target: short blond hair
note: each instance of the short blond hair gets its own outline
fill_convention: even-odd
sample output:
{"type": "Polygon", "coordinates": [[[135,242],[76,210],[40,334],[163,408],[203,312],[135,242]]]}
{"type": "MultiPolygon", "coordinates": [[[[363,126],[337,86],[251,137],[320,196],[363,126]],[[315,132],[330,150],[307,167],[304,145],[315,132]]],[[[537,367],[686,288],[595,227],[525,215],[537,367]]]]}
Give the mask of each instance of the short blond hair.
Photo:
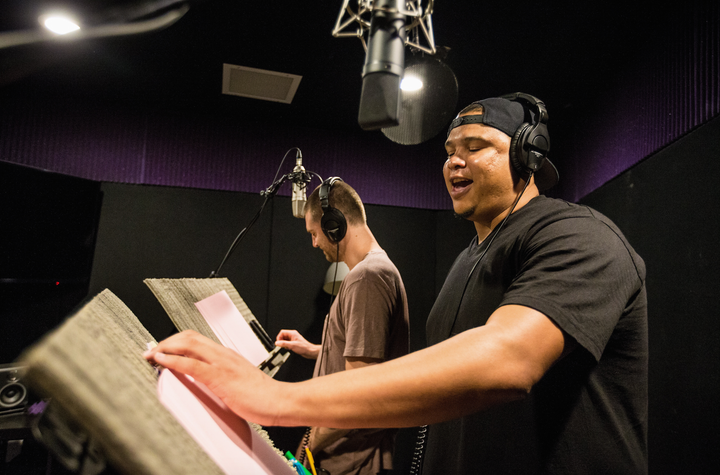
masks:
{"type": "MultiPolygon", "coordinates": [[[[342,212],[348,224],[355,225],[361,225],[367,222],[366,214],[363,203],[356,191],[349,185],[342,181],[335,181],[331,187],[328,194],[328,205],[342,212]]],[[[308,198],[305,207],[305,213],[310,214],[313,221],[320,221],[323,214],[323,212],[320,202],[319,191],[322,185],[316,188],[308,198]]]]}

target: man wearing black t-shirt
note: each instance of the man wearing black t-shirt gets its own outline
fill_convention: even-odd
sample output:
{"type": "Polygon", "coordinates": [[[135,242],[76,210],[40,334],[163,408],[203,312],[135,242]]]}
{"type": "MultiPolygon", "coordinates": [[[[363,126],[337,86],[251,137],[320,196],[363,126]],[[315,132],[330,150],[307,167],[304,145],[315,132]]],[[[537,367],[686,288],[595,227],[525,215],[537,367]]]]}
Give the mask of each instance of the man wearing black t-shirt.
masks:
{"type": "Polygon", "coordinates": [[[187,373],[206,384],[239,415],[264,425],[308,425],[334,427],[408,427],[430,423],[424,470],[428,474],[594,474],[647,474],[647,317],[644,264],[612,221],[590,208],[540,196],[540,191],[557,183],[557,172],[546,156],[550,146],[545,105],[533,96],[518,93],[506,98],[485,99],[466,107],[452,123],[446,141],[447,160],[442,170],[455,213],[473,222],[478,234],[456,260],[427,320],[428,348],[379,365],[291,384],[272,380],[229,351],[192,332],[184,332],[162,342],[145,357],[169,368],[187,373]]]}
{"type": "Polygon", "coordinates": [[[430,426],[426,459],[427,473],[437,473],[443,468],[449,473],[592,473],[637,474],[647,472],[646,428],[647,416],[647,317],[644,264],[615,225],[596,210],[538,195],[557,181],[557,172],[545,156],[550,142],[542,123],[547,114],[542,103],[532,96],[521,95],[512,101],[504,98],[488,99],[468,106],[451,125],[446,144],[447,156],[443,174],[457,214],[473,221],[478,234],[456,260],[427,320],[429,346],[491,322],[504,310],[523,321],[522,314],[539,312],[546,325],[553,325],[560,331],[564,349],[524,399],[430,426]],[[533,176],[524,192],[519,189],[532,170],[533,176]]]}

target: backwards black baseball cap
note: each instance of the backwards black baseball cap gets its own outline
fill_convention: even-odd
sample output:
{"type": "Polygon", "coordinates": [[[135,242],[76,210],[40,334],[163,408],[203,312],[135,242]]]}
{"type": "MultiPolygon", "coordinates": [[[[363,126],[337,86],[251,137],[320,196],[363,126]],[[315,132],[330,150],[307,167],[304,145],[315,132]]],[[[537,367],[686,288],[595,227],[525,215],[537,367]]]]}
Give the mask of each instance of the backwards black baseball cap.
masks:
{"type": "MultiPolygon", "coordinates": [[[[464,116],[455,118],[450,125],[447,133],[448,137],[452,129],[462,125],[477,123],[496,128],[513,139],[523,124],[535,124],[537,113],[530,108],[526,108],[520,102],[502,97],[497,98],[489,98],[471,103],[482,106],[482,111],[474,111],[464,116]]],[[[559,175],[555,166],[545,157],[542,166],[534,174],[536,185],[541,192],[550,188],[559,182],[559,175]]],[[[547,153],[549,149],[549,142],[543,152],[547,153]]],[[[528,174],[520,172],[524,177],[528,174]]]]}

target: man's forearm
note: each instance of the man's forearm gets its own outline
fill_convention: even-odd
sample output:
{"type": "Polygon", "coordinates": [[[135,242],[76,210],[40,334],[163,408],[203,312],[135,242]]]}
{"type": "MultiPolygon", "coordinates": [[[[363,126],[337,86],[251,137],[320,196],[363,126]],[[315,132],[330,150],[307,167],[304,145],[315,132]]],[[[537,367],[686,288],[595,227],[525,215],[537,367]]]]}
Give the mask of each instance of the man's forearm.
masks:
{"type": "Polygon", "coordinates": [[[408,427],[457,418],[499,404],[524,397],[562,353],[564,344],[562,332],[546,317],[538,312],[520,307],[509,306],[500,308],[485,326],[469,330],[441,343],[382,364],[334,374],[296,384],[288,398],[278,407],[276,423],[283,425],[309,425],[342,428],[408,427]]]}
{"type": "Polygon", "coordinates": [[[498,310],[485,325],[462,333],[444,342],[385,363],[338,373],[297,383],[278,382],[259,371],[236,353],[192,332],[184,332],[168,339],[149,352],[147,357],[164,366],[192,376],[201,381],[234,411],[248,420],[265,425],[359,428],[409,427],[461,417],[491,406],[523,397],[561,355],[564,347],[564,338],[561,331],[546,317],[538,312],[522,307],[506,306],[498,310]]]}

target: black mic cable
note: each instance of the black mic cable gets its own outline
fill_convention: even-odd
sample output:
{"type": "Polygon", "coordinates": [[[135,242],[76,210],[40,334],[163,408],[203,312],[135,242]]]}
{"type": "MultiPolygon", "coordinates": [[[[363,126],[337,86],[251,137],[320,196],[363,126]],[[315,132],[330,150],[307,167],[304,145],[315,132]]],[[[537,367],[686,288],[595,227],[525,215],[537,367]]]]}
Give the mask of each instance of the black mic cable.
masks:
{"type": "MultiPolygon", "coordinates": [[[[263,211],[267,203],[276,193],[282,183],[287,179],[292,177],[293,173],[284,175],[279,179],[277,178],[287,156],[292,150],[296,150],[301,155],[299,147],[293,147],[285,153],[271,185],[260,193],[265,198],[259,210],[251,220],[249,224],[244,228],[240,232],[234,240],[225,255],[217,269],[210,273],[209,278],[213,278],[218,277],[219,272],[231,254],[247,233],[247,232],[255,223],[263,211]]],[[[310,175],[314,175],[322,181],[322,177],[313,172],[307,171],[308,176],[307,183],[311,180],[310,175]]],[[[303,182],[305,178],[303,174],[303,182]]]]}
{"type": "MultiPolygon", "coordinates": [[[[459,312],[460,306],[469,282],[471,276],[488,251],[495,238],[500,232],[511,215],[514,211],[517,204],[527,188],[534,175],[534,171],[530,170],[529,175],[523,188],[514,201],[509,212],[498,226],[496,231],[491,238],[487,246],[470,271],[461,295],[453,322],[450,328],[451,333],[459,312]]],[[[422,470],[424,453],[426,448],[429,425],[424,425],[419,427],[416,439],[416,444],[412,459],[410,475],[419,475],[422,470]]]]}
{"type": "Polygon", "coordinates": [[[488,244],[475,263],[469,273],[459,300],[458,305],[453,321],[453,323],[450,328],[450,333],[452,333],[452,329],[459,313],[460,307],[470,279],[476,268],[487,253],[496,237],[501,231],[510,217],[519,201],[525,192],[530,182],[534,175],[534,171],[530,170],[529,175],[523,188],[514,201],[508,213],[493,232],[488,244]]]}

